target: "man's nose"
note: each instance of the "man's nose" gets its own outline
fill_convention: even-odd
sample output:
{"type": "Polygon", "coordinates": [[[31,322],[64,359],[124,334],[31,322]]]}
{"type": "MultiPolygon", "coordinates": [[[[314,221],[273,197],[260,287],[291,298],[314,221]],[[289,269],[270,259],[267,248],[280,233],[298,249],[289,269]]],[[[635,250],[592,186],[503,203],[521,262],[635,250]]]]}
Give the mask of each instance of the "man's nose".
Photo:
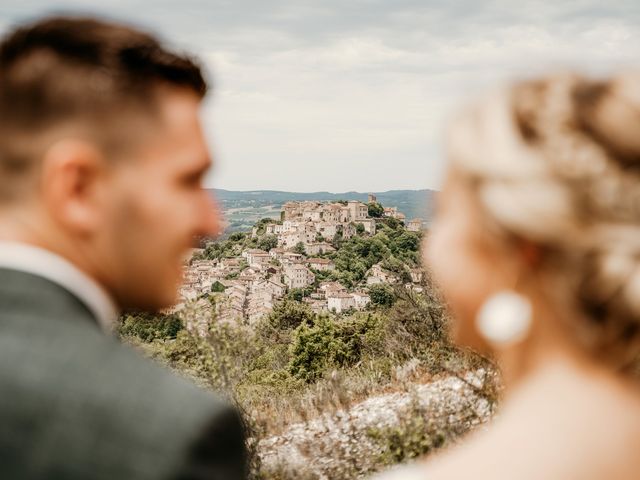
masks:
{"type": "Polygon", "coordinates": [[[217,201],[212,195],[205,191],[203,194],[205,196],[204,201],[204,207],[202,215],[201,234],[203,236],[215,238],[221,234],[223,229],[223,226],[221,210],[217,201]]]}

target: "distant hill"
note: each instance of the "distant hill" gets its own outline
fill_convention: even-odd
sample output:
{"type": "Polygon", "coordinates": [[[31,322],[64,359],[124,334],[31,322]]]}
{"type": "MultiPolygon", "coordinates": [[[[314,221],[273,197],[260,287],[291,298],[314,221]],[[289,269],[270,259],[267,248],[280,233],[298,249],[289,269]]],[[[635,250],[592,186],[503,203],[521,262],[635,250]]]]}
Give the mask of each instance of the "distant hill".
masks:
{"type": "MultiPolygon", "coordinates": [[[[283,204],[289,201],[315,200],[320,201],[358,200],[366,203],[368,194],[354,191],[342,193],[318,192],[306,193],[265,190],[249,191],[233,191],[221,189],[210,189],[220,203],[226,218],[230,225],[229,231],[233,231],[249,229],[259,219],[265,217],[279,218],[279,214],[283,204]]],[[[406,215],[407,220],[415,218],[421,218],[428,222],[432,219],[433,200],[437,192],[425,189],[426,190],[392,190],[384,192],[373,192],[379,203],[387,207],[395,207],[406,215]]]]}

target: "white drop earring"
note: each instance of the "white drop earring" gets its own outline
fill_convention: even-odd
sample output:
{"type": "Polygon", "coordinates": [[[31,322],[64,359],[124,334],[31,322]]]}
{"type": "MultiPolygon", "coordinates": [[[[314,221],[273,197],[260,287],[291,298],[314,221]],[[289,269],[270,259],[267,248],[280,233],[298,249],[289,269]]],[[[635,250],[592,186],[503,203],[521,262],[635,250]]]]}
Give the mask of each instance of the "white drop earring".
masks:
{"type": "Polygon", "coordinates": [[[502,347],[514,344],[523,340],[527,337],[532,323],[532,307],[530,301],[525,297],[512,290],[502,290],[491,296],[483,303],[476,316],[476,327],[478,331],[489,343],[502,347]]]}

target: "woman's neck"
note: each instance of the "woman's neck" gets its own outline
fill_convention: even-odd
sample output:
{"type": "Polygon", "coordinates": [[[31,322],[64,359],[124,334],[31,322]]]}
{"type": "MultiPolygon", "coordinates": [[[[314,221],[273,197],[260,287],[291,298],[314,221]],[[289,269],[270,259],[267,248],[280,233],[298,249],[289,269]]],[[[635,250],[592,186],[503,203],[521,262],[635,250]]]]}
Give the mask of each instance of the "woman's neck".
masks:
{"type": "MultiPolygon", "coordinates": [[[[531,384],[537,384],[541,381],[562,379],[563,384],[570,384],[593,388],[594,391],[601,388],[614,395],[628,398],[633,405],[637,402],[640,407],[640,383],[626,377],[593,356],[569,337],[567,333],[568,317],[562,318],[551,309],[534,305],[534,327],[527,341],[498,352],[497,357],[502,370],[506,393],[504,401],[508,402],[510,397],[527,388],[531,384]]],[[[553,396],[553,391],[547,393],[553,396]]]]}

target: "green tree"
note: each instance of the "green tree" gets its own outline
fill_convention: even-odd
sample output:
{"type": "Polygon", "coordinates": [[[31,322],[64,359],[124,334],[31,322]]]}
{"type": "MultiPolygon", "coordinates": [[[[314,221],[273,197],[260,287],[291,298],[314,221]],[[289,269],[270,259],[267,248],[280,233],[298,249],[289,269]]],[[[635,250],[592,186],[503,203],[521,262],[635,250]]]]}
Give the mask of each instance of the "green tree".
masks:
{"type": "Polygon", "coordinates": [[[311,309],[306,305],[297,301],[289,299],[285,299],[275,305],[264,321],[269,327],[279,330],[290,330],[296,328],[301,324],[312,323],[315,315],[311,309]]]}
{"type": "Polygon", "coordinates": [[[277,221],[272,218],[270,218],[266,217],[259,220],[255,223],[255,227],[257,227],[257,235],[260,236],[264,234],[265,232],[265,228],[267,224],[277,223],[277,221]]]}
{"type": "Polygon", "coordinates": [[[292,250],[295,254],[296,253],[304,255],[306,254],[306,252],[304,244],[302,242],[298,242],[294,247],[292,250]]]}
{"type": "Polygon", "coordinates": [[[341,231],[337,231],[334,235],[331,242],[332,246],[339,251],[341,247],[343,242],[343,234],[341,231]]]}
{"type": "Polygon", "coordinates": [[[301,302],[304,296],[304,290],[301,288],[292,288],[287,294],[287,298],[300,302],[301,302]]]}
{"type": "MultiPolygon", "coordinates": [[[[401,252],[398,254],[402,257],[400,259],[394,255],[390,255],[382,261],[382,267],[387,270],[394,273],[399,276],[402,282],[407,283],[411,282],[411,277],[408,265],[407,266],[408,256],[409,252],[405,253],[401,252]]],[[[413,260],[410,261],[413,263],[413,260]]]]}
{"type": "Polygon", "coordinates": [[[399,220],[395,218],[391,217],[388,217],[383,220],[384,224],[394,230],[404,229],[404,223],[399,220]]]}
{"type": "Polygon", "coordinates": [[[217,281],[215,281],[211,286],[211,292],[219,292],[217,293],[223,292],[227,289],[226,288],[221,282],[217,281]]]}
{"type": "Polygon", "coordinates": [[[334,261],[336,266],[336,271],[332,272],[335,280],[339,281],[348,287],[352,287],[358,282],[363,279],[367,269],[367,265],[361,255],[358,254],[356,247],[358,244],[352,241],[344,242],[343,247],[338,250],[334,257],[334,261]]]}
{"type": "Polygon", "coordinates": [[[390,246],[391,250],[394,254],[400,252],[414,252],[419,251],[420,245],[420,237],[416,233],[405,231],[403,231],[393,239],[390,246]]]}
{"type": "Polygon", "coordinates": [[[202,256],[205,258],[210,260],[233,257],[239,254],[242,250],[244,246],[252,240],[246,236],[246,234],[237,231],[236,233],[232,234],[229,239],[223,241],[209,242],[206,246],[202,256]]]}
{"type": "Polygon", "coordinates": [[[377,218],[381,218],[384,212],[384,209],[380,203],[376,202],[372,202],[368,203],[368,214],[370,217],[377,218]]]}
{"type": "Polygon", "coordinates": [[[238,242],[244,240],[246,237],[246,233],[242,232],[234,232],[229,236],[229,240],[233,242],[238,242]]]}
{"type": "Polygon", "coordinates": [[[258,248],[267,251],[277,247],[278,241],[277,236],[273,235],[263,235],[258,241],[258,248]]]}
{"type": "Polygon", "coordinates": [[[179,331],[183,330],[183,325],[179,318],[175,315],[153,314],[142,312],[135,312],[127,315],[124,318],[118,328],[119,335],[123,337],[136,337],[145,342],[151,342],[157,339],[175,339],[179,331]]]}
{"type": "Polygon", "coordinates": [[[312,287],[307,287],[305,288],[292,288],[287,294],[287,298],[291,300],[295,300],[297,302],[302,302],[303,297],[307,297],[312,294],[315,289],[312,287]]]}
{"type": "Polygon", "coordinates": [[[371,285],[369,288],[369,295],[371,299],[371,303],[375,305],[386,307],[392,306],[396,300],[396,296],[394,290],[387,284],[381,283],[383,284],[371,285]]]}
{"type": "Polygon", "coordinates": [[[382,318],[369,314],[349,316],[337,323],[327,316],[318,316],[313,324],[301,324],[294,332],[290,349],[291,359],[289,366],[289,372],[294,376],[308,382],[316,381],[321,375],[330,368],[339,368],[352,366],[361,360],[366,353],[381,352],[384,334],[382,318]]]}

